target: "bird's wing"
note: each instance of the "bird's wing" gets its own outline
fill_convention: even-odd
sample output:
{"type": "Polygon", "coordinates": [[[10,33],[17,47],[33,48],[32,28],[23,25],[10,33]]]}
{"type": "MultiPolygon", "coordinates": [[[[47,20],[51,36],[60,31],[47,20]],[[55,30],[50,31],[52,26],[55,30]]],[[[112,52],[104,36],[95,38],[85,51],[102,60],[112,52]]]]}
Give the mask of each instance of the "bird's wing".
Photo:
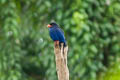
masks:
{"type": "Polygon", "coordinates": [[[65,42],[64,32],[59,28],[55,28],[57,29],[55,30],[58,37],[61,42],[65,42]]]}

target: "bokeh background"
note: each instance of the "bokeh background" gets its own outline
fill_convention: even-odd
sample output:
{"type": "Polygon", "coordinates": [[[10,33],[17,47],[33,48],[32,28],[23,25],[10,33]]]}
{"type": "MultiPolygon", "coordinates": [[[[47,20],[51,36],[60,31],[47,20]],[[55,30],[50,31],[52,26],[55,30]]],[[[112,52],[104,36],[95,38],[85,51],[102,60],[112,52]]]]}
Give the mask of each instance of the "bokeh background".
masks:
{"type": "Polygon", "coordinates": [[[0,0],[0,80],[57,80],[57,76],[55,62],[54,49],[54,45],[52,40],[50,39],[48,29],[46,25],[53,20],[57,22],[63,30],[65,34],[69,47],[68,61],[68,65],[70,72],[70,80],[120,80],[120,0],[0,0]]]}

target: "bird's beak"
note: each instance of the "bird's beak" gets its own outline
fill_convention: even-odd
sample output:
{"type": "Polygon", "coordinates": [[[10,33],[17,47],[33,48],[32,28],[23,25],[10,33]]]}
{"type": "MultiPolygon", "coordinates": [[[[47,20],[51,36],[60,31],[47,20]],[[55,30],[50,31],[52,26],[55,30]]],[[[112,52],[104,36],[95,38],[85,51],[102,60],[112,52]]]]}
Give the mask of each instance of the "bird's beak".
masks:
{"type": "Polygon", "coordinates": [[[49,23],[47,26],[48,28],[52,27],[49,23]]]}

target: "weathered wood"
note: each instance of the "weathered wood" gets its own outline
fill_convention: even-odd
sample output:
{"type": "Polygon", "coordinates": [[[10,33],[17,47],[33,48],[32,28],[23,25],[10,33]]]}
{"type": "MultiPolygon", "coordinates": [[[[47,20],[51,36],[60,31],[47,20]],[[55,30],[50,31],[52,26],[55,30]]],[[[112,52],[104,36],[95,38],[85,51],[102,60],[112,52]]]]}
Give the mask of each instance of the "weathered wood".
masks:
{"type": "Polygon", "coordinates": [[[59,45],[55,45],[54,50],[56,61],[56,67],[58,78],[58,80],[69,80],[69,72],[67,64],[67,58],[68,46],[64,47],[64,50],[63,48],[63,44],[62,42],[61,47],[60,49],[59,45]]]}

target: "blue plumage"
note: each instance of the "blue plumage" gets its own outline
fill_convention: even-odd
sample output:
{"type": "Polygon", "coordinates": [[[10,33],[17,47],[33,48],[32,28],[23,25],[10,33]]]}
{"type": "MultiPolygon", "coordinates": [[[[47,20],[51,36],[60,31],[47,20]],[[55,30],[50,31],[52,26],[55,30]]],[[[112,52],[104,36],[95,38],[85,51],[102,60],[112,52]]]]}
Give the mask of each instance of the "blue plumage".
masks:
{"type": "Polygon", "coordinates": [[[55,23],[51,23],[50,26],[52,27],[49,27],[49,31],[50,37],[51,37],[53,41],[59,41],[60,43],[64,43],[64,46],[66,46],[66,42],[65,38],[64,33],[60,28],[61,27],[57,27],[59,26],[55,23]]]}

